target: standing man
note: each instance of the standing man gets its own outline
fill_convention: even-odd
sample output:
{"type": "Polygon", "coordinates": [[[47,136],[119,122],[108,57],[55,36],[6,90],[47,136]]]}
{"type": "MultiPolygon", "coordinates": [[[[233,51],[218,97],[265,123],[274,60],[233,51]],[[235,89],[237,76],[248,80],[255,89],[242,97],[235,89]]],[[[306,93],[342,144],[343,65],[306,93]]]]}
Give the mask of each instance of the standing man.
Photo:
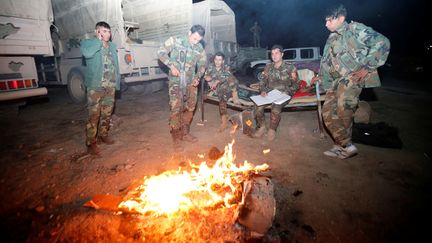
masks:
{"type": "MultiPolygon", "coordinates": [[[[271,56],[273,63],[267,64],[263,72],[263,78],[259,85],[259,89],[262,96],[266,96],[268,92],[274,89],[284,92],[291,96],[298,90],[299,84],[297,70],[294,65],[283,61],[283,47],[279,45],[274,45],[271,50],[271,56]]],[[[273,103],[271,106],[270,125],[270,129],[268,130],[267,137],[269,141],[273,141],[276,135],[276,131],[281,119],[281,113],[284,104],[278,105],[273,103]]],[[[265,121],[264,106],[255,106],[256,120],[259,128],[254,135],[254,137],[262,137],[266,132],[265,121]]]]}
{"type": "Polygon", "coordinates": [[[219,100],[219,110],[221,118],[221,123],[220,127],[218,131],[223,132],[227,127],[228,122],[227,101],[231,96],[235,104],[240,104],[237,91],[238,85],[238,81],[234,75],[230,72],[229,67],[224,64],[224,59],[225,57],[223,53],[217,52],[214,56],[213,60],[213,64],[210,65],[205,73],[204,79],[208,82],[209,85],[212,90],[216,90],[219,100]]]}
{"type": "Polygon", "coordinates": [[[329,36],[325,46],[321,62],[319,75],[313,81],[320,79],[324,86],[327,90],[326,97],[323,107],[323,119],[334,140],[335,144],[330,150],[324,152],[325,155],[342,159],[348,158],[357,154],[358,150],[351,142],[352,131],[353,115],[357,108],[359,100],[359,96],[363,88],[376,87],[380,86],[380,80],[376,69],[384,64],[388,56],[390,48],[389,40],[384,36],[371,28],[360,23],[355,22],[347,23],[346,21],[347,11],[341,4],[328,12],[325,19],[327,29],[332,32],[329,36]]]}
{"type": "Polygon", "coordinates": [[[262,30],[260,26],[259,26],[257,21],[255,21],[254,26],[251,27],[250,30],[253,34],[254,46],[255,47],[260,47],[260,34],[262,30]]]}
{"type": "Polygon", "coordinates": [[[89,116],[86,128],[86,143],[89,153],[95,155],[100,155],[100,150],[96,144],[98,136],[101,143],[112,144],[115,142],[108,137],[108,133],[110,126],[111,115],[113,111],[115,99],[115,90],[120,90],[120,78],[117,51],[116,45],[110,41],[111,35],[111,27],[105,22],[97,22],[95,29],[96,38],[83,40],[80,45],[81,52],[85,58],[86,62],[85,84],[87,88],[87,96],[89,116]]]}
{"type": "Polygon", "coordinates": [[[183,36],[171,37],[161,46],[158,52],[158,56],[161,61],[170,68],[169,75],[170,118],[169,121],[170,131],[174,144],[175,151],[184,151],[180,141],[196,142],[197,138],[190,134],[190,126],[197,101],[197,88],[200,79],[204,74],[206,66],[206,54],[202,44],[200,42],[205,34],[205,29],[200,25],[193,25],[187,35],[183,36]]]}

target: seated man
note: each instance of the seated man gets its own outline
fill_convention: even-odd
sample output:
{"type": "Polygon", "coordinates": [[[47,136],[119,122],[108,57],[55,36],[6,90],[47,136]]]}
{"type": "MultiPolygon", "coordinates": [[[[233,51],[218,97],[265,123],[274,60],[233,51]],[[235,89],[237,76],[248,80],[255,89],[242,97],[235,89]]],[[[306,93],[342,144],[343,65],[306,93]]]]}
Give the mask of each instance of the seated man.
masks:
{"type": "Polygon", "coordinates": [[[217,52],[214,56],[213,63],[209,65],[208,69],[205,73],[204,78],[208,83],[211,89],[216,90],[219,100],[219,110],[221,117],[221,124],[218,132],[223,132],[227,128],[228,118],[227,107],[227,103],[228,99],[232,96],[234,104],[240,104],[238,97],[237,89],[238,85],[238,81],[229,70],[228,66],[224,65],[224,59],[225,57],[223,53],[217,52]]]}
{"type": "MultiPolygon", "coordinates": [[[[298,78],[297,69],[291,64],[283,62],[283,47],[279,45],[274,45],[271,50],[271,56],[273,63],[267,64],[263,72],[263,78],[259,85],[259,91],[262,96],[266,96],[268,91],[275,89],[286,93],[291,96],[297,91],[299,85],[298,82],[298,78]]],[[[277,128],[281,119],[281,114],[282,109],[285,104],[277,105],[271,104],[270,127],[267,136],[268,140],[271,141],[275,139],[277,128]]],[[[266,131],[265,123],[264,106],[255,106],[255,111],[257,124],[259,128],[253,137],[262,137],[266,131]]]]}

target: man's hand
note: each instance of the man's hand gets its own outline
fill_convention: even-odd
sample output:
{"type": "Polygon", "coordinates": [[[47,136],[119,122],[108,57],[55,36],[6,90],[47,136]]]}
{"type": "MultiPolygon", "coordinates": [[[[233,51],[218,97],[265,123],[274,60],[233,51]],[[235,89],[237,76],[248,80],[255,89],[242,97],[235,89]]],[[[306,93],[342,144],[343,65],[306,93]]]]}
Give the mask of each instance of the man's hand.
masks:
{"type": "Polygon", "coordinates": [[[260,95],[264,97],[267,96],[267,92],[266,91],[262,91],[260,95]]]}
{"type": "Polygon", "coordinates": [[[198,79],[194,79],[194,81],[193,79],[191,83],[193,87],[197,87],[199,84],[199,80],[198,79]]]}
{"type": "Polygon", "coordinates": [[[174,76],[178,77],[180,74],[179,70],[173,65],[171,65],[170,70],[171,70],[171,74],[174,76]]]}
{"type": "Polygon", "coordinates": [[[212,79],[212,77],[208,75],[204,76],[204,79],[208,82],[210,82],[212,79]]]}
{"type": "Polygon", "coordinates": [[[320,77],[319,76],[315,76],[311,79],[310,84],[311,85],[313,85],[320,80],[320,77]]]}
{"type": "Polygon", "coordinates": [[[108,43],[104,40],[104,36],[102,32],[98,30],[97,33],[97,38],[101,41],[102,41],[103,46],[106,48],[108,48],[108,43]]]}
{"type": "Polygon", "coordinates": [[[219,80],[216,80],[210,83],[209,84],[210,88],[213,90],[215,90],[220,82],[219,80]]]}
{"type": "Polygon", "coordinates": [[[361,69],[353,73],[352,76],[353,80],[351,80],[355,83],[359,83],[362,79],[363,80],[366,75],[368,74],[368,70],[367,70],[364,68],[361,69]]]}

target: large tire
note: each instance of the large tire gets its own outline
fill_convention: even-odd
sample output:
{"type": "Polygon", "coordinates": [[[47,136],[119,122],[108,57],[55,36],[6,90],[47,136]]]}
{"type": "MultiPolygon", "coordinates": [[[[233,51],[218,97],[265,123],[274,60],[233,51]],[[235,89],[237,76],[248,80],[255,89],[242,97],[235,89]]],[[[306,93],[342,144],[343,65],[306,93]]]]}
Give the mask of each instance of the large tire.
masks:
{"type": "Polygon", "coordinates": [[[68,82],[67,86],[69,95],[71,99],[72,99],[74,103],[81,104],[85,103],[87,98],[86,92],[86,88],[84,82],[84,76],[81,71],[77,70],[73,70],[69,73],[68,78],[68,82]]]}
{"type": "Polygon", "coordinates": [[[262,74],[264,70],[265,66],[259,66],[255,68],[254,69],[253,73],[255,78],[259,81],[261,81],[263,77],[262,74]]]}

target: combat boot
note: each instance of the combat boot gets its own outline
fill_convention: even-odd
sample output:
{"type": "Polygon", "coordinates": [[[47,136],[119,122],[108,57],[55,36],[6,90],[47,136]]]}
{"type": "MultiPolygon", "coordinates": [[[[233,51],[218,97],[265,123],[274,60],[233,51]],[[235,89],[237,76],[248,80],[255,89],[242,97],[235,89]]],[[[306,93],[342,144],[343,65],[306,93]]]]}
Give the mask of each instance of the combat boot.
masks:
{"type": "Polygon", "coordinates": [[[228,116],[226,115],[222,115],[221,118],[221,124],[218,130],[219,133],[220,131],[220,133],[224,131],[227,128],[228,124],[228,116]]]}
{"type": "Polygon", "coordinates": [[[183,125],[183,135],[182,139],[185,141],[193,143],[197,142],[199,140],[196,137],[190,134],[190,125],[183,125]]]}
{"type": "Polygon", "coordinates": [[[100,136],[99,138],[100,142],[104,143],[108,145],[111,145],[115,143],[114,139],[113,141],[108,135],[106,136],[100,136]]]}
{"type": "Polygon", "coordinates": [[[275,139],[276,135],[276,131],[272,129],[269,129],[267,135],[268,142],[269,141],[273,141],[275,139]]]}
{"type": "Polygon", "coordinates": [[[178,129],[173,129],[172,131],[171,129],[171,134],[173,141],[173,145],[175,152],[183,152],[184,150],[184,149],[181,143],[182,131],[178,129]]]}
{"type": "Polygon", "coordinates": [[[88,154],[100,156],[100,152],[101,152],[99,148],[96,143],[92,143],[89,145],[87,145],[87,152],[88,154]]]}
{"type": "Polygon", "coordinates": [[[265,126],[261,126],[253,135],[254,138],[259,138],[263,136],[266,132],[266,128],[265,126]]]}

